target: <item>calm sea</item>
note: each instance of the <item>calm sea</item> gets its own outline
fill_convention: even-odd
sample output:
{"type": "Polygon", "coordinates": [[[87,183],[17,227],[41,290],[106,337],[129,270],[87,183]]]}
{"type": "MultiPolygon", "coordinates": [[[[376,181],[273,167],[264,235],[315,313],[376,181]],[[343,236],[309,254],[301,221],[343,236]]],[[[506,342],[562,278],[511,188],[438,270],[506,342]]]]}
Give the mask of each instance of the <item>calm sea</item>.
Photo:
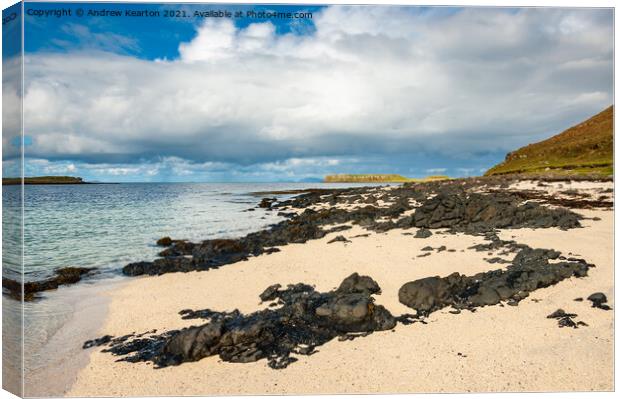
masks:
{"type": "MultiPolygon", "coordinates": [[[[105,314],[105,301],[96,295],[102,288],[123,280],[119,270],[127,263],[143,260],[152,260],[161,249],[155,246],[156,240],[164,236],[195,241],[223,237],[239,237],[282,220],[276,213],[260,209],[250,212],[244,211],[255,207],[263,196],[252,193],[311,188],[327,188],[350,187],[356,184],[292,183],[138,183],[132,184],[56,185],[40,185],[26,186],[24,200],[24,275],[26,280],[37,280],[51,275],[54,269],[68,266],[97,267],[99,274],[76,285],[44,293],[44,299],[26,303],[24,311],[24,342],[27,395],[59,395],[71,383],[70,378],[54,374],[57,369],[67,369],[67,363],[79,362],[82,341],[96,333],[100,320],[105,314]]],[[[14,223],[19,216],[19,206],[10,206],[19,195],[20,186],[3,186],[3,218],[4,244],[19,243],[19,238],[9,233],[8,223],[14,223]]],[[[10,277],[20,273],[20,264],[5,251],[3,259],[3,275],[10,277]]],[[[275,195],[280,199],[290,198],[290,195],[275,195]]],[[[11,362],[16,360],[5,357],[5,361],[11,362]]],[[[11,307],[4,310],[11,312],[11,307]]]]}

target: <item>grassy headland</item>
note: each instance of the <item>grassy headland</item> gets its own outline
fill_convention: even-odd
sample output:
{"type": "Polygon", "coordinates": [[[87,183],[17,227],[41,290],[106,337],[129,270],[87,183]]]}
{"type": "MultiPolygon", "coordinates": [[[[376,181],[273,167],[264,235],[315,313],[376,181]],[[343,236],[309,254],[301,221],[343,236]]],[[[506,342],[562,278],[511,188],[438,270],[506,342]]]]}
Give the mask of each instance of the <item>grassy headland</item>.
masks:
{"type": "MultiPolygon", "coordinates": [[[[34,185],[35,184],[87,184],[83,179],[79,177],[63,176],[41,176],[37,177],[24,177],[24,184],[34,185]]],[[[18,177],[19,178],[2,178],[2,185],[19,185],[22,183],[22,179],[18,177]]]]}
{"type": "Polygon", "coordinates": [[[579,124],[568,129],[561,133],[543,141],[525,146],[513,152],[508,153],[505,160],[487,171],[484,176],[507,174],[538,174],[553,175],[582,174],[604,176],[613,175],[613,105],[602,112],[579,124]]]}
{"type": "Polygon", "coordinates": [[[388,183],[411,182],[420,182],[449,179],[449,176],[428,176],[424,178],[410,178],[395,174],[337,174],[333,175],[328,175],[324,178],[324,182],[329,183],[388,183]]]}

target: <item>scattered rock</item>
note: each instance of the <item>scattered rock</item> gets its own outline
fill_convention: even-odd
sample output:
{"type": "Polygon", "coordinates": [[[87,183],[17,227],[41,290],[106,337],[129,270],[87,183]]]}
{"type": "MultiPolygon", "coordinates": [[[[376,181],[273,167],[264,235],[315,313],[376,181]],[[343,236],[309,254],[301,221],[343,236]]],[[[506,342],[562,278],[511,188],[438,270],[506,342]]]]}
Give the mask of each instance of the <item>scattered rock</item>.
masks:
{"type": "Polygon", "coordinates": [[[351,241],[347,239],[343,236],[341,235],[339,235],[337,236],[331,240],[327,242],[328,244],[338,242],[350,243],[351,241]]]}
{"type": "Polygon", "coordinates": [[[420,238],[424,239],[429,237],[433,234],[430,230],[423,228],[420,229],[419,228],[414,237],[415,238],[420,238]]]}
{"type": "Polygon", "coordinates": [[[592,307],[601,309],[606,310],[612,310],[610,309],[612,308],[605,304],[607,302],[607,298],[605,294],[600,292],[598,292],[590,295],[587,299],[592,302],[592,307]]]}
{"type": "Polygon", "coordinates": [[[498,257],[493,257],[495,258],[484,258],[485,261],[491,264],[510,264],[511,262],[502,258],[498,257]]]}
{"type": "Polygon", "coordinates": [[[263,198],[259,204],[258,203],[258,207],[263,208],[271,208],[272,204],[277,201],[277,198],[263,198]]]}
{"type": "MultiPolygon", "coordinates": [[[[109,346],[102,351],[121,356],[120,361],[137,362],[152,361],[158,368],[198,360],[210,356],[218,355],[223,361],[244,363],[267,359],[268,366],[275,369],[285,368],[297,359],[292,355],[310,355],[315,353],[315,348],[337,337],[344,340],[364,336],[376,331],[392,330],[397,323],[397,319],[381,305],[376,305],[372,296],[380,291],[378,284],[369,277],[355,273],[344,280],[338,289],[325,293],[318,292],[306,284],[289,285],[285,290],[277,285],[270,286],[261,295],[261,299],[278,301],[283,305],[278,308],[269,308],[247,315],[242,314],[237,310],[230,312],[218,312],[207,309],[199,311],[185,310],[181,312],[184,319],[207,319],[207,324],[140,338],[127,336],[122,339],[101,338],[99,342],[107,341],[109,346]]],[[[93,340],[86,343],[98,342],[93,340]]]]}
{"type": "Polygon", "coordinates": [[[559,328],[568,327],[577,328],[580,326],[589,326],[585,322],[579,321],[576,322],[572,320],[578,315],[573,313],[566,313],[563,309],[559,309],[546,317],[552,319],[557,319],[559,328]]]}
{"type": "Polygon", "coordinates": [[[562,280],[571,276],[582,277],[587,275],[587,270],[591,265],[583,261],[549,263],[560,255],[557,251],[542,249],[534,249],[527,247],[520,250],[511,264],[504,270],[495,270],[470,276],[454,273],[446,277],[429,277],[407,283],[399,289],[399,301],[423,315],[450,305],[456,309],[471,308],[497,304],[501,301],[513,300],[517,302],[527,297],[528,293],[537,289],[553,285],[562,280]]]}
{"type": "Polygon", "coordinates": [[[93,347],[98,346],[100,346],[108,343],[112,340],[113,336],[109,335],[105,335],[101,337],[91,340],[86,341],[81,348],[86,349],[93,347]]]}
{"type": "Polygon", "coordinates": [[[269,248],[265,249],[263,253],[266,254],[270,254],[280,252],[282,251],[278,248],[274,247],[273,248],[269,248]]]}
{"type": "Polygon", "coordinates": [[[342,225],[340,226],[336,226],[325,231],[328,233],[330,233],[344,231],[352,229],[352,226],[346,225],[342,225]]]}
{"type": "Polygon", "coordinates": [[[269,301],[271,301],[277,298],[277,294],[279,290],[282,286],[279,284],[275,284],[266,288],[259,296],[262,302],[269,301]]]}

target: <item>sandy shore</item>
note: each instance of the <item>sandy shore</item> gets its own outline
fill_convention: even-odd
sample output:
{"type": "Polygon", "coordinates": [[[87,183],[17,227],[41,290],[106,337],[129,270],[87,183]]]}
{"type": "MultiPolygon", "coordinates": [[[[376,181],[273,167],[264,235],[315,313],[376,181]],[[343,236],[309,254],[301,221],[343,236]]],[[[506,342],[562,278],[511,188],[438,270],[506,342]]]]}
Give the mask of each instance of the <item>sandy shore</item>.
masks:
{"type": "MultiPolygon", "coordinates": [[[[587,217],[600,217],[598,221],[582,220],[584,228],[565,231],[557,229],[519,229],[502,231],[499,236],[535,247],[556,249],[566,255],[575,254],[596,265],[585,279],[571,278],[551,287],[537,290],[517,306],[493,306],[451,315],[446,308],[430,314],[428,324],[398,325],[394,331],[376,332],[369,336],[345,342],[334,340],[318,348],[318,353],[311,356],[299,356],[299,361],[282,370],[269,369],[264,360],[253,363],[237,364],[223,362],[216,356],[174,367],[155,370],[151,364],[116,362],[111,354],[89,349],[89,363],[79,374],[68,396],[128,396],[258,394],[463,392],[518,391],[568,391],[613,390],[613,312],[590,307],[590,301],[574,302],[598,291],[605,292],[613,309],[613,212],[601,210],[574,210],[587,217]],[[545,317],[560,307],[589,325],[578,329],[558,327],[557,321],[545,317]]],[[[158,332],[199,324],[200,320],[182,320],[177,313],[183,309],[239,310],[248,313],[263,308],[257,296],[269,285],[302,282],[315,285],[320,292],[332,289],[353,272],[371,276],[380,284],[383,293],[376,300],[396,315],[412,311],[398,302],[398,290],[405,282],[429,276],[444,276],[456,271],[469,274],[500,268],[485,261],[489,254],[466,249],[472,245],[485,242],[481,237],[437,233],[426,239],[416,239],[399,229],[377,234],[355,227],[348,231],[332,233],[321,239],[282,247],[279,253],[264,255],[206,272],[173,273],[160,276],[136,278],[109,292],[110,302],[108,315],[100,333],[118,336],[133,332],[143,332],[157,328],[158,332]],[[420,257],[422,247],[443,245],[452,250],[420,257]],[[350,239],[351,243],[327,243],[339,233],[350,239]],[[368,232],[371,236],[350,238],[368,232]]]]}

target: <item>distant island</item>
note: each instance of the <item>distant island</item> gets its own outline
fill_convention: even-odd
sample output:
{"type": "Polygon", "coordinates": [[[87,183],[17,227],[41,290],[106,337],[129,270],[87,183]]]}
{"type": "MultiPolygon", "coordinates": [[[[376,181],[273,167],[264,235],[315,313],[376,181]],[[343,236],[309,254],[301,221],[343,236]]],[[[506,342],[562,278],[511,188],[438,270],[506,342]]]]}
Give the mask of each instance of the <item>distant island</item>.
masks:
{"type": "Polygon", "coordinates": [[[395,174],[337,174],[333,175],[326,175],[323,182],[330,183],[391,183],[414,182],[422,182],[440,180],[446,180],[450,177],[441,175],[429,176],[422,178],[410,178],[395,174]]]}
{"type": "MultiPolygon", "coordinates": [[[[24,184],[31,185],[70,184],[89,184],[80,177],[64,176],[41,176],[37,177],[24,177],[24,184]]],[[[2,185],[19,185],[22,183],[22,179],[18,177],[19,178],[2,178],[2,185]]]]}
{"type": "Polygon", "coordinates": [[[598,114],[585,121],[541,142],[530,144],[515,151],[508,153],[504,161],[485,172],[485,176],[511,174],[564,175],[588,175],[605,177],[613,174],[613,105],[598,114]]]}

